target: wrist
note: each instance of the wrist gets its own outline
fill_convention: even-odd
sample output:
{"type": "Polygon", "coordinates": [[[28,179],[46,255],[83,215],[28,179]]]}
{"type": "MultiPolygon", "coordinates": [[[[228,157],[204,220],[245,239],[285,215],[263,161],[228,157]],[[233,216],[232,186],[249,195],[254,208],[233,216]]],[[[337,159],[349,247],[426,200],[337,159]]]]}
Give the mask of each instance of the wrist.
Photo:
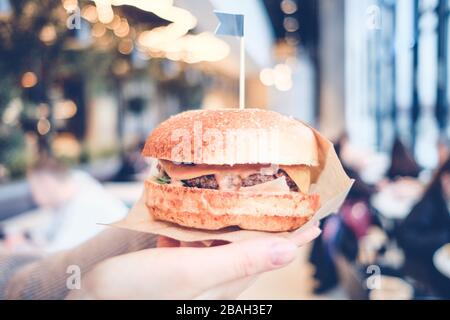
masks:
{"type": "Polygon", "coordinates": [[[96,274],[96,268],[90,272],[84,277],[82,278],[81,283],[81,287],[78,289],[70,289],[70,290],[65,299],[68,300],[96,300],[100,299],[97,291],[98,285],[97,287],[96,274]]]}

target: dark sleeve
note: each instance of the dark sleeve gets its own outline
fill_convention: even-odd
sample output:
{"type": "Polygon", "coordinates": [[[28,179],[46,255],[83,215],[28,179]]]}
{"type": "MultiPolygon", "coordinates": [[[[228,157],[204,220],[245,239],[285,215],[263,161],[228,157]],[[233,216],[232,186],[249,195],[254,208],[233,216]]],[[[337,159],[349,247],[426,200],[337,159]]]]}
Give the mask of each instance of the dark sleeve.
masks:
{"type": "Polygon", "coordinates": [[[421,256],[433,254],[439,247],[450,241],[448,223],[448,213],[446,208],[440,200],[434,201],[431,199],[425,199],[416,205],[400,226],[398,232],[398,239],[400,244],[405,250],[411,254],[416,254],[421,256]]]}

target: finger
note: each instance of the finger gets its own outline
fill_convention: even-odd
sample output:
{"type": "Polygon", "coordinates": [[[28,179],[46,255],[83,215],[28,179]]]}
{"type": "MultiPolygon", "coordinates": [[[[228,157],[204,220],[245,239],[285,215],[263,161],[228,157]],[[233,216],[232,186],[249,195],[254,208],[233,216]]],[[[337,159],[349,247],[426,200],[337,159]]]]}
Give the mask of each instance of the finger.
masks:
{"type": "Polygon", "coordinates": [[[268,237],[234,243],[222,246],[199,249],[194,248],[188,253],[190,257],[190,263],[185,266],[188,273],[192,278],[197,278],[201,281],[200,285],[207,288],[220,284],[262,273],[268,271],[283,267],[293,261],[296,256],[297,246],[292,242],[287,239],[275,237],[268,237]]]}
{"type": "Polygon", "coordinates": [[[157,247],[160,248],[178,247],[180,246],[180,242],[174,239],[163,236],[159,236],[157,242],[157,247]]]}
{"type": "Polygon", "coordinates": [[[304,245],[318,237],[322,232],[322,230],[316,226],[312,226],[304,230],[299,231],[292,233],[289,237],[290,240],[298,246],[300,246],[304,245]]]}

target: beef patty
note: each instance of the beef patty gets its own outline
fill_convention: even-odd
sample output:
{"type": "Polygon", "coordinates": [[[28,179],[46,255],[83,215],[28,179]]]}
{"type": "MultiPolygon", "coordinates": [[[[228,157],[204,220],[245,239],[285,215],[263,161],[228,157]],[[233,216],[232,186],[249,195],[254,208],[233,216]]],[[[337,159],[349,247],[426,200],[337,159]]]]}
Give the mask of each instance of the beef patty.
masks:
{"type": "Polygon", "coordinates": [[[183,184],[188,187],[202,188],[205,189],[219,189],[219,186],[216,179],[214,175],[204,175],[206,176],[202,176],[186,180],[182,180],[183,184]]]}
{"type": "MultiPolygon", "coordinates": [[[[248,187],[272,181],[280,177],[284,176],[289,187],[291,191],[298,192],[299,190],[297,186],[293,180],[289,177],[285,171],[279,170],[276,174],[272,175],[253,174],[244,179],[241,179],[239,187],[248,187]]],[[[182,180],[185,186],[190,187],[208,189],[219,189],[219,185],[214,175],[206,175],[186,180],[182,180]]]]}

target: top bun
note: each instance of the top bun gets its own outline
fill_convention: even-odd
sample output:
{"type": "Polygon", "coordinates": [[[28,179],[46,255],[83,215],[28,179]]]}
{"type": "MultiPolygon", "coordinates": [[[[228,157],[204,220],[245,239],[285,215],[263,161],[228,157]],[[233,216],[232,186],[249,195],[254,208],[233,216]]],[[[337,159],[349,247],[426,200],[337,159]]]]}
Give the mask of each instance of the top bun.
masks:
{"type": "Polygon", "coordinates": [[[216,165],[256,164],[300,165],[317,166],[318,160],[317,143],[313,131],[307,126],[299,121],[272,111],[260,109],[221,109],[217,110],[196,110],[184,112],[171,117],[159,125],[149,136],[142,152],[144,156],[176,162],[216,165]]]}

